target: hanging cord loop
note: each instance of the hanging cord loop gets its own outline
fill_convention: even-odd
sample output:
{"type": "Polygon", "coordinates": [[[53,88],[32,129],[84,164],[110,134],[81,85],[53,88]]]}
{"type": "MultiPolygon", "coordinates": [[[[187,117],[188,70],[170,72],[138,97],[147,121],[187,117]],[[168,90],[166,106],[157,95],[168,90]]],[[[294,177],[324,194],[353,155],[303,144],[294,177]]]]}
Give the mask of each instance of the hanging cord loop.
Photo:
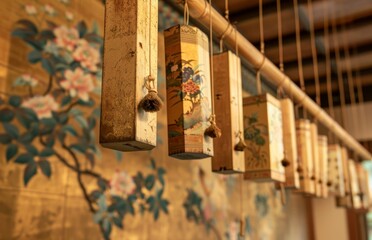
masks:
{"type": "Polygon", "coordinates": [[[260,74],[262,68],[264,64],[266,59],[265,54],[264,33],[263,14],[263,4],[262,0],[259,0],[259,19],[260,37],[260,51],[263,56],[262,62],[260,64],[257,68],[256,71],[256,83],[257,93],[260,95],[262,92],[262,86],[260,74]]]}
{"type": "Polygon", "coordinates": [[[185,0],[184,5],[184,23],[182,24],[186,25],[189,25],[189,13],[188,0],[185,0]]]}
{"type": "MultiPolygon", "coordinates": [[[[161,99],[158,95],[155,84],[155,77],[152,76],[152,65],[151,67],[152,55],[151,34],[152,26],[151,21],[151,17],[149,19],[149,44],[149,58],[148,62],[149,66],[149,75],[146,80],[145,85],[148,91],[144,98],[140,101],[138,106],[147,112],[158,112],[161,108],[163,105],[163,103],[161,99]]],[[[151,8],[152,4],[149,4],[149,16],[151,16],[151,8]]]]}
{"type": "Polygon", "coordinates": [[[210,65],[211,85],[211,91],[212,99],[211,97],[212,103],[212,113],[210,117],[209,118],[210,125],[207,129],[206,127],[204,134],[212,138],[218,138],[222,136],[221,129],[217,126],[216,122],[215,107],[214,98],[215,94],[214,93],[214,74],[213,53],[213,43],[212,14],[211,15],[212,11],[211,4],[212,6],[212,0],[209,0],[209,11],[210,19],[209,17],[210,37],[210,65]]]}
{"type": "MultiPolygon", "coordinates": [[[[299,12],[300,10],[298,6],[298,0],[293,0],[295,20],[296,41],[296,45],[298,64],[298,70],[300,83],[300,87],[303,92],[305,92],[305,85],[303,71],[302,57],[301,46],[300,26],[299,12]]],[[[307,112],[304,108],[303,111],[304,118],[307,118],[307,112]]],[[[302,106],[304,97],[300,102],[299,100],[298,106],[302,106]]]]}

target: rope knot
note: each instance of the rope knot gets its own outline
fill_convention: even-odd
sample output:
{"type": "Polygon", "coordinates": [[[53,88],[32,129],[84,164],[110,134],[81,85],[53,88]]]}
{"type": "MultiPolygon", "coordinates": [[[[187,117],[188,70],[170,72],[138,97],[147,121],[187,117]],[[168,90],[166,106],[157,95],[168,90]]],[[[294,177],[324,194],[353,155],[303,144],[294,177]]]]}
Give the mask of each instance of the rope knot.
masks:
{"type": "Polygon", "coordinates": [[[158,93],[155,87],[155,78],[151,75],[149,75],[146,80],[145,86],[148,91],[148,92],[144,98],[140,101],[139,106],[141,108],[145,111],[148,112],[158,112],[161,108],[163,105],[163,103],[157,93],[158,93]]]}
{"type": "Polygon", "coordinates": [[[210,126],[205,130],[204,135],[208,136],[212,138],[217,138],[221,137],[222,133],[221,134],[221,130],[216,124],[215,115],[213,114],[209,117],[208,121],[210,122],[210,126]]]}

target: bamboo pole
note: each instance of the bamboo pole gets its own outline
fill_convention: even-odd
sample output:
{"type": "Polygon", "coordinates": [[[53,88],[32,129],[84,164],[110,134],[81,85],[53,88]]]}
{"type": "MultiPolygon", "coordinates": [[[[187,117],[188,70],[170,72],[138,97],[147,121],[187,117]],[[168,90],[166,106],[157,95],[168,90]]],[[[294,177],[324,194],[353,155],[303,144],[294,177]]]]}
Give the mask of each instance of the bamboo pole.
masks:
{"type": "Polygon", "coordinates": [[[244,57],[251,65],[257,69],[260,68],[262,75],[276,86],[281,86],[288,94],[292,95],[294,100],[301,105],[321,123],[335,134],[346,146],[354,151],[364,160],[372,160],[372,155],[360,144],[351,136],[334,120],[320,107],[287,76],[283,73],[268,59],[263,56],[260,51],[253,46],[243,35],[238,32],[236,35],[232,30],[233,26],[213,8],[209,12],[209,4],[204,0],[187,0],[191,16],[203,25],[208,28],[210,15],[212,16],[213,26],[213,30],[216,35],[219,36],[225,35],[224,40],[228,45],[233,46],[238,45],[240,56],[244,57]]]}

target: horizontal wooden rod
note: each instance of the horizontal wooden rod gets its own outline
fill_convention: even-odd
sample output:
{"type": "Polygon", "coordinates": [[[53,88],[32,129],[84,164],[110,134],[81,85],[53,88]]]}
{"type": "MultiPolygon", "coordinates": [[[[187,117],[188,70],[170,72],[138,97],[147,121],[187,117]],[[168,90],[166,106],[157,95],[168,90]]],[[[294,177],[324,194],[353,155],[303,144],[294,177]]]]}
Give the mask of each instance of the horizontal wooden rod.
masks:
{"type": "Polygon", "coordinates": [[[204,0],[187,0],[190,12],[190,16],[209,29],[209,18],[212,17],[213,26],[213,30],[217,37],[224,35],[224,42],[233,47],[237,44],[239,51],[239,55],[247,60],[253,67],[257,68],[261,65],[261,73],[272,83],[277,86],[282,86],[285,91],[288,95],[292,96],[295,101],[300,104],[321,123],[331,131],[344,143],[344,145],[359,155],[362,160],[372,160],[372,155],[359,143],[350,135],[334,120],[291,80],[291,79],[280,71],[271,61],[261,54],[259,50],[240,33],[235,34],[235,31],[231,24],[212,7],[209,13],[209,4],[204,0]]]}

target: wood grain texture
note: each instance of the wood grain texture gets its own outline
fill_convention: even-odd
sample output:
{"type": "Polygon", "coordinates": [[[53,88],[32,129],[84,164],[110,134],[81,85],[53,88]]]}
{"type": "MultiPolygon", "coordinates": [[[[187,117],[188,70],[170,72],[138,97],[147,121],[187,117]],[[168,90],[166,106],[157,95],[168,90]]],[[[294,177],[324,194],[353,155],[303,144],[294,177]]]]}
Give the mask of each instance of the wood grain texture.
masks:
{"type": "Polygon", "coordinates": [[[214,99],[216,108],[215,110],[217,126],[219,126],[223,134],[220,138],[214,139],[214,157],[212,157],[212,171],[220,173],[242,173],[245,169],[245,164],[244,151],[238,151],[234,150],[235,145],[239,142],[239,135],[243,133],[243,118],[241,80],[241,66],[240,59],[230,51],[213,55],[214,61],[214,99]]]}
{"type": "MultiPolygon", "coordinates": [[[[158,12],[157,1],[153,0],[106,0],[105,27],[104,58],[101,106],[101,119],[100,142],[102,146],[118,150],[127,151],[150,150],[156,145],[156,113],[148,113],[143,110],[138,108],[138,104],[147,93],[145,85],[148,75],[157,76],[157,16],[158,12]]],[[[156,87],[157,82],[153,83],[156,87]]]]}

